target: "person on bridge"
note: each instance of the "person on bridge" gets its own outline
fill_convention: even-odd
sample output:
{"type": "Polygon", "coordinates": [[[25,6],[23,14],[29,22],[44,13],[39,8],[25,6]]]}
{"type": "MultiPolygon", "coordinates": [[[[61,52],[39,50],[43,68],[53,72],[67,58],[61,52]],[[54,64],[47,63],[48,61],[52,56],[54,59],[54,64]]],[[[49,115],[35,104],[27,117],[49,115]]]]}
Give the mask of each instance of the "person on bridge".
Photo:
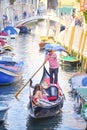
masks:
{"type": "Polygon", "coordinates": [[[27,15],[26,11],[24,11],[23,14],[23,18],[25,19],[27,15]]]}
{"type": "Polygon", "coordinates": [[[40,15],[40,11],[38,7],[37,12],[37,16],[40,15]]]}
{"type": "Polygon", "coordinates": [[[49,68],[50,78],[50,83],[53,84],[57,84],[58,82],[58,62],[56,52],[55,54],[53,50],[48,50],[48,54],[47,54],[43,63],[43,66],[48,60],[49,64],[49,68]],[[53,77],[54,75],[54,79],[53,77]]]}

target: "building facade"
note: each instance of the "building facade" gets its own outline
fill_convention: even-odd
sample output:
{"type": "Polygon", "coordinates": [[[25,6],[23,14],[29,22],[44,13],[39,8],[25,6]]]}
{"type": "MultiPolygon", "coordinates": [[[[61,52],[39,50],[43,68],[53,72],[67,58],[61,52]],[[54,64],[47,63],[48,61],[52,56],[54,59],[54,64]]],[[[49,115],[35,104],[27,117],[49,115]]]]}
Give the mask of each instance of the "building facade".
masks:
{"type": "Polygon", "coordinates": [[[58,0],[47,0],[47,9],[54,9],[55,10],[57,8],[58,4],[58,0]]]}

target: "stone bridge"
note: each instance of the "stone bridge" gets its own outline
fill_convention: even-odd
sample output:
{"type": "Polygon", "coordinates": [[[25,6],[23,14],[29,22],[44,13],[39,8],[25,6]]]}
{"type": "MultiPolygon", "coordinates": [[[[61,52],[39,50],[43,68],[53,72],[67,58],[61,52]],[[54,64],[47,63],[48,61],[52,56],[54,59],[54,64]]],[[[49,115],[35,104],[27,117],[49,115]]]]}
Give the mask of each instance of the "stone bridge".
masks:
{"type": "Polygon", "coordinates": [[[50,14],[50,16],[46,15],[41,15],[43,16],[38,15],[40,16],[34,16],[24,19],[20,20],[16,22],[16,26],[19,26],[26,23],[30,23],[38,20],[48,20],[46,19],[50,20],[61,23],[61,24],[65,25],[64,20],[62,20],[55,16],[51,16],[50,14]]]}

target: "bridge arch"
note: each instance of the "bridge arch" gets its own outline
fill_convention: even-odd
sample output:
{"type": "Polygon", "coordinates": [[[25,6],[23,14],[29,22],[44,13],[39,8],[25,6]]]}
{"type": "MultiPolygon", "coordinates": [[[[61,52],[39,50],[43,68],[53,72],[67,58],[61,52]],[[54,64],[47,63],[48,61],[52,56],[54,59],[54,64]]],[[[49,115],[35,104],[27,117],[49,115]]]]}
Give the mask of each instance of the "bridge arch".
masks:
{"type": "Polygon", "coordinates": [[[16,22],[16,26],[19,26],[28,22],[29,23],[31,23],[37,20],[43,20],[47,19],[50,20],[61,23],[61,24],[65,25],[64,21],[60,20],[59,18],[55,16],[50,16],[45,15],[41,16],[34,16],[24,19],[20,20],[16,22]]]}

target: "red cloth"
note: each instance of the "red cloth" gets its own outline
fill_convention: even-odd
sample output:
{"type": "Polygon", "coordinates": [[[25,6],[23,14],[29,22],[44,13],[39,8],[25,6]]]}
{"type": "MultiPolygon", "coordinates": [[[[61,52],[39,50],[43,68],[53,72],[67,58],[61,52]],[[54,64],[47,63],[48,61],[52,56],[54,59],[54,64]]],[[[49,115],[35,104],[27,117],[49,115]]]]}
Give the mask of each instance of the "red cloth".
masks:
{"type": "Polygon", "coordinates": [[[8,36],[8,33],[6,32],[0,32],[0,35],[3,36],[8,36]]]}
{"type": "Polygon", "coordinates": [[[4,40],[0,38],[0,44],[3,46],[6,44],[4,40]]]}
{"type": "Polygon", "coordinates": [[[57,99],[57,97],[53,96],[49,97],[48,98],[49,101],[53,101],[57,99]]]}

